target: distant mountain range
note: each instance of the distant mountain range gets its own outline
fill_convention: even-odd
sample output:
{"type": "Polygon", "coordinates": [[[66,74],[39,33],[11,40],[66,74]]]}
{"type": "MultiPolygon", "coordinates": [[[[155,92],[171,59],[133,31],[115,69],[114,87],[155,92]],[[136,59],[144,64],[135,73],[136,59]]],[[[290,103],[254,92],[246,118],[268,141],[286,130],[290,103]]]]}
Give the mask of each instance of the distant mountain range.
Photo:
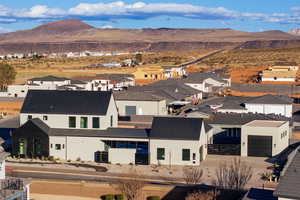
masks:
{"type": "Polygon", "coordinates": [[[150,29],[99,29],[91,26],[79,20],[73,19],[67,20],[57,21],[42,25],[30,30],[26,30],[3,34],[0,34],[0,53],[22,53],[34,51],[42,53],[91,50],[92,51],[171,51],[175,49],[184,51],[191,50],[231,48],[237,47],[242,48],[273,48],[300,47],[300,37],[292,34],[280,31],[250,32],[245,32],[229,29],[172,29],[168,28],[150,29]]]}

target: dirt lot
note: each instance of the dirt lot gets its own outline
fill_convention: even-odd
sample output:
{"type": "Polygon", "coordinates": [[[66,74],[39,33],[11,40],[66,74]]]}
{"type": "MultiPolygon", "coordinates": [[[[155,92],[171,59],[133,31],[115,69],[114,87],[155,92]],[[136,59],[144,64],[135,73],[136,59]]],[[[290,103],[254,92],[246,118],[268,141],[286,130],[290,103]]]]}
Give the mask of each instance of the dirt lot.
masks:
{"type": "MultiPolygon", "coordinates": [[[[31,189],[31,193],[32,193],[31,197],[35,200],[63,200],[61,199],[68,200],[81,200],[85,199],[90,200],[99,200],[99,197],[106,194],[118,194],[119,192],[115,190],[111,185],[104,183],[78,182],[56,181],[36,180],[32,180],[31,189]]],[[[144,188],[144,193],[146,197],[151,195],[158,196],[162,197],[169,193],[173,188],[172,186],[159,186],[149,185],[144,188]]]]}

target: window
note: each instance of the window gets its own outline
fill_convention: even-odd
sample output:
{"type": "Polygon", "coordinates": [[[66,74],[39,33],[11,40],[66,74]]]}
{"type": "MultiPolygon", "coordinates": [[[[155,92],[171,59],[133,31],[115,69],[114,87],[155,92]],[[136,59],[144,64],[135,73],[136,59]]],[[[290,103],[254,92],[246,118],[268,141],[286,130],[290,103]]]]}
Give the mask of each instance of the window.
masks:
{"type": "Polygon", "coordinates": [[[137,110],[136,107],[137,106],[127,106],[126,104],[125,109],[125,115],[127,116],[136,115],[137,112],[135,111],[137,110]]]}
{"type": "Polygon", "coordinates": [[[193,153],[193,160],[196,160],[196,155],[197,154],[193,153]]]}
{"type": "Polygon", "coordinates": [[[165,158],[165,149],[163,148],[157,148],[157,160],[164,160],[165,158]]]}
{"type": "Polygon", "coordinates": [[[31,120],[32,119],[32,115],[28,115],[28,120],[31,120]]]}
{"type": "Polygon", "coordinates": [[[157,148],[157,160],[165,160],[165,149],[163,148],[157,148]]]}
{"type": "Polygon", "coordinates": [[[61,144],[55,144],[55,150],[61,150],[61,144]]]}
{"type": "Polygon", "coordinates": [[[53,148],[53,144],[49,145],[52,147],[49,148],[53,148]]]}
{"type": "Polygon", "coordinates": [[[86,117],[81,117],[80,120],[80,128],[87,128],[88,120],[88,118],[86,117]]]}
{"type": "Polygon", "coordinates": [[[182,149],[182,160],[185,161],[190,161],[190,149],[182,149]]]}
{"type": "Polygon", "coordinates": [[[46,121],[48,120],[48,116],[43,116],[43,120],[46,121]]]}
{"type": "Polygon", "coordinates": [[[69,128],[76,128],[76,117],[72,116],[70,116],[69,119],[69,128]]]}
{"type": "Polygon", "coordinates": [[[92,120],[92,127],[95,128],[100,128],[100,121],[99,117],[93,117],[92,120]]]}
{"type": "Polygon", "coordinates": [[[110,119],[110,125],[112,128],[113,124],[113,116],[111,114],[110,119]]]}

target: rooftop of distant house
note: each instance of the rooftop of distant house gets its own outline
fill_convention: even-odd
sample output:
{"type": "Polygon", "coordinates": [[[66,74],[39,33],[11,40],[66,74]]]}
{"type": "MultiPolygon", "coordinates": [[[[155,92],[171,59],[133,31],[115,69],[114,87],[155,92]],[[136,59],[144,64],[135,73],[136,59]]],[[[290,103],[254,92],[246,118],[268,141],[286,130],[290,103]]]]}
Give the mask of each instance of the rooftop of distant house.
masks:
{"type": "Polygon", "coordinates": [[[279,127],[286,123],[286,121],[276,121],[260,120],[255,120],[246,124],[245,125],[245,126],[256,127],[279,127]]]}

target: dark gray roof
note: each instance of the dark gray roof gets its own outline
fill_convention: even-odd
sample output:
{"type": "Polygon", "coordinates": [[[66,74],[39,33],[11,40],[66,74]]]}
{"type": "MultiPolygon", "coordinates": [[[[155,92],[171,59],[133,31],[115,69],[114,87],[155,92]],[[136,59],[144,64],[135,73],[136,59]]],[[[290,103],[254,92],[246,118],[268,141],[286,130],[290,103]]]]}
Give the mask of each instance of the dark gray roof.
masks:
{"type": "Polygon", "coordinates": [[[227,101],[229,102],[225,102],[221,105],[223,106],[217,109],[233,110],[248,110],[238,102],[232,101],[227,101]]]}
{"type": "Polygon", "coordinates": [[[149,130],[147,129],[127,128],[109,128],[105,130],[80,129],[51,129],[48,133],[49,136],[65,136],[84,137],[98,137],[119,138],[134,138],[147,139],[148,137],[149,130]]]}
{"type": "Polygon", "coordinates": [[[180,80],[178,79],[169,79],[167,80],[163,80],[149,85],[143,86],[138,86],[129,88],[129,90],[140,91],[146,92],[150,92],[155,95],[160,96],[167,100],[169,102],[178,100],[182,100],[189,97],[193,96],[193,95],[201,93],[201,91],[197,90],[186,85],[180,80]]]}
{"type": "Polygon", "coordinates": [[[20,125],[20,116],[13,116],[15,117],[11,117],[5,118],[1,120],[0,121],[0,128],[18,128],[20,125]]]}
{"type": "Polygon", "coordinates": [[[274,195],[279,197],[293,199],[300,199],[300,148],[298,148],[294,151],[296,151],[294,155],[291,159],[292,159],[286,169],[284,174],[280,179],[279,184],[276,189],[274,193],[274,195]]]}
{"type": "Polygon", "coordinates": [[[224,76],[217,73],[209,72],[191,72],[193,73],[189,73],[187,77],[182,80],[186,83],[201,83],[205,80],[209,78],[211,78],[220,82],[226,83],[224,82],[226,81],[223,80],[228,78],[228,76],[224,76]]]}
{"type": "Polygon", "coordinates": [[[129,101],[160,101],[164,100],[164,98],[160,96],[153,94],[150,92],[134,91],[130,90],[126,90],[124,91],[119,91],[114,92],[114,96],[116,101],[126,100],[129,101]]]}
{"type": "MultiPolygon", "coordinates": [[[[31,126],[27,126],[27,124],[33,124],[46,134],[50,136],[65,136],[84,137],[99,137],[120,138],[139,138],[144,139],[148,138],[148,135],[150,131],[149,129],[125,128],[109,128],[105,130],[87,129],[67,129],[51,128],[41,120],[39,118],[35,118],[31,120],[30,120],[23,125],[19,130],[18,128],[19,131],[24,128],[27,129],[27,128],[31,129],[31,126]]],[[[30,135],[30,131],[26,131],[29,133],[30,135]]]]}
{"type": "Polygon", "coordinates": [[[152,125],[152,130],[150,134],[150,138],[153,139],[164,139],[183,140],[199,140],[200,138],[202,124],[203,120],[200,118],[191,118],[171,117],[154,117],[152,125]]]}
{"type": "Polygon", "coordinates": [[[284,121],[288,121],[291,119],[280,115],[271,114],[267,114],[247,113],[214,113],[210,118],[206,120],[207,123],[211,125],[212,124],[234,125],[243,125],[250,122],[254,120],[265,120],[284,121]]]}
{"type": "Polygon", "coordinates": [[[71,79],[71,84],[85,84],[87,83],[81,80],[75,79],[71,79]]]}
{"type": "Polygon", "coordinates": [[[96,77],[97,78],[110,80],[120,82],[127,81],[131,80],[128,78],[132,78],[133,80],[134,76],[135,75],[129,74],[97,74],[96,77]]]}
{"type": "Polygon", "coordinates": [[[20,113],[29,113],[52,114],[74,114],[97,115],[105,115],[107,111],[112,94],[111,92],[97,91],[68,91],[46,90],[29,90],[20,113]]]}
{"type": "Polygon", "coordinates": [[[259,189],[255,188],[251,188],[242,200],[276,200],[279,198],[274,197],[273,194],[274,191],[273,190],[259,189]]]}
{"type": "Polygon", "coordinates": [[[40,77],[29,79],[31,81],[61,81],[70,80],[69,78],[61,77],[54,76],[50,75],[42,77],[40,77]]]}
{"type": "Polygon", "coordinates": [[[246,102],[244,103],[255,104],[292,104],[293,102],[294,101],[290,98],[286,96],[270,95],[265,95],[263,96],[257,97],[253,99],[246,102]]]}

